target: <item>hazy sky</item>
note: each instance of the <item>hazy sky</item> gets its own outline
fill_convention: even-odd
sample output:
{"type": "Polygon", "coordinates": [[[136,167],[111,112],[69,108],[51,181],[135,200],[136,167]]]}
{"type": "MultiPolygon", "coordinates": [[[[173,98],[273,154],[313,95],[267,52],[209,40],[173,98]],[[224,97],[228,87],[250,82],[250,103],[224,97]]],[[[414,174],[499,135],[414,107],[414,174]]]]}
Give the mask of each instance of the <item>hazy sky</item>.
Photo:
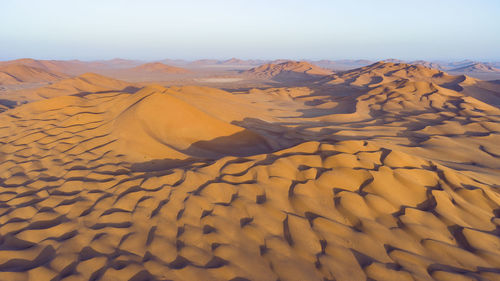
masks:
{"type": "Polygon", "coordinates": [[[162,0],[84,0],[0,0],[0,60],[28,57],[48,59],[105,59],[117,57],[139,59],[153,59],[174,58],[187,59],[210,58],[222,59],[231,57],[273,59],[279,58],[302,59],[330,59],[353,58],[381,59],[388,58],[413,59],[453,59],[500,60],[500,0],[361,0],[357,1],[313,0],[190,0],[176,1],[162,0]]]}

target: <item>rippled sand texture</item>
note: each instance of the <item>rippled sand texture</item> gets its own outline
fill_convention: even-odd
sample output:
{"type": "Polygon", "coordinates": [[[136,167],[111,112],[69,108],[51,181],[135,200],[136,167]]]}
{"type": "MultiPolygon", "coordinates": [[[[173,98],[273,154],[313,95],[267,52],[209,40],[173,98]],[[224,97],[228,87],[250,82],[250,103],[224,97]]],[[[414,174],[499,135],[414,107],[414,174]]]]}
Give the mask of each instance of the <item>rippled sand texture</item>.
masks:
{"type": "MultiPolygon", "coordinates": [[[[102,85],[93,92],[81,85],[77,94],[69,87],[40,91],[51,94],[50,98],[9,109],[0,114],[0,280],[359,280],[500,280],[500,109],[462,93],[461,89],[478,82],[467,77],[450,76],[430,69],[399,64],[380,64],[352,72],[330,75],[300,87],[240,90],[231,92],[201,87],[164,87],[159,85],[123,90],[126,85],[115,81],[114,91],[102,85]]],[[[86,75],[86,82],[99,78],[86,75]]]]}

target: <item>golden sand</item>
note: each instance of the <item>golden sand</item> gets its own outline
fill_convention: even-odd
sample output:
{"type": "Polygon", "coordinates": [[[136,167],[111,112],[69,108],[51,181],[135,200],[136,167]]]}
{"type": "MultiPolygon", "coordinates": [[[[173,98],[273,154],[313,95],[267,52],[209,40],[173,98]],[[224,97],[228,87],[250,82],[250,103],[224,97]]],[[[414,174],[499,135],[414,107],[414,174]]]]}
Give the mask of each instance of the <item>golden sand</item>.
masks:
{"type": "Polygon", "coordinates": [[[370,66],[342,73],[313,73],[314,79],[297,87],[290,75],[280,86],[250,89],[226,90],[196,86],[137,85],[93,74],[85,74],[29,91],[32,102],[4,110],[0,115],[0,280],[346,280],[500,280],[500,109],[492,104],[494,94],[481,94],[482,81],[419,66],[381,62],[370,66]],[[467,90],[478,93],[476,98],[466,94],[467,90]]]}

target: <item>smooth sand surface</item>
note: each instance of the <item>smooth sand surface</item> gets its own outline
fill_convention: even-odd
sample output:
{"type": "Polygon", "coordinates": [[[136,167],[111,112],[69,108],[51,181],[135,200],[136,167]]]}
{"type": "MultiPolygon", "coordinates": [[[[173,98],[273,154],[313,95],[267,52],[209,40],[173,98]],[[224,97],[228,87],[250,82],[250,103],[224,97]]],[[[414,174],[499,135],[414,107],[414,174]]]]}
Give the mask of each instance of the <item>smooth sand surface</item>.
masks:
{"type": "Polygon", "coordinates": [[[380,62],[359,69],[338,73],[314,73],[314,79],[304,80],[304,76],[287,76],[277,85],[273,75],[259,78],[273,80],[268,86],[255,88],[234,86],[222,89],[193,85],[133,84],[94,74],[86,74],[34,89],[12,91],[11,97],[22,94],[32,98],[28,104],[5,107],[0,116],[0,280],[339,280],[500,280],[500,109],[494,104],[500,96],[497,84],[414,65],[380,62]]]}

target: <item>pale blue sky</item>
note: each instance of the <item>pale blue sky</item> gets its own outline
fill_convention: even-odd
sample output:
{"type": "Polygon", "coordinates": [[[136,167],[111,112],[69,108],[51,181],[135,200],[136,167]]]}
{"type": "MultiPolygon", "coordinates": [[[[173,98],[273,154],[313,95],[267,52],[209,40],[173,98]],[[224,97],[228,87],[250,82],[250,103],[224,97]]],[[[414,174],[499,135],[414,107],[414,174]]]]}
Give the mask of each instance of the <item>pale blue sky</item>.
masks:
{"type": "Polygon", "coordinates": [[[107,59],[117,57],[146,60],[169,58],[191,59],[206,58],[222,59],[231,57],[273,59],[277,58],[306,59],[329,59],[356,58],[379,59],[389,58],[412,59],[454,59],[500,60],[500,0],[421,0],[417,1],[391,0],[328,1],[324,0],[198,0],[171,1],[167,0],[85,0],[0,0],[0,60],[28,57],[44,59],[107,59]]]}

